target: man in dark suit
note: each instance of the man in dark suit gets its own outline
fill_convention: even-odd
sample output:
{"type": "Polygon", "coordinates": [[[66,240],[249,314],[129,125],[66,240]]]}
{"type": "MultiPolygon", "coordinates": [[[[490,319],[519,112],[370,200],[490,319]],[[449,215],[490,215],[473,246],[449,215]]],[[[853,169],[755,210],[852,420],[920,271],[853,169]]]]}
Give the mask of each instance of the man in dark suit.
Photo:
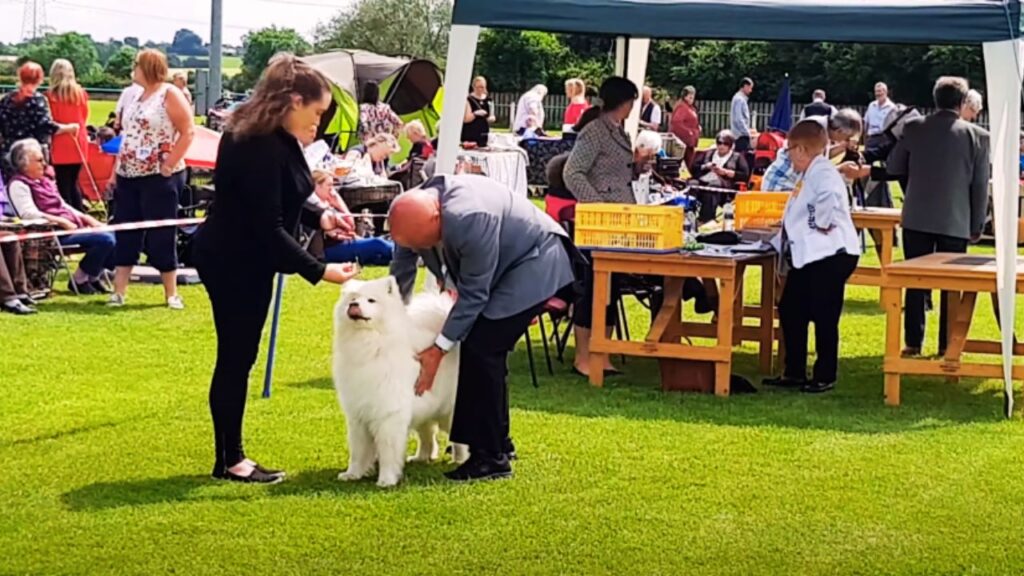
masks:
{"type": "MultiPolygon", "coordinates": [[[[909,259],[937,252],[965,253],[969,242],[975,242],[981,237],[988,206],[988,186],[991,173],[989,135],[987,131],[960,119],[960,112],[969,90],[968,82],[964,78],[942,77],[935,84],[933,95],[937,111],[928,117],[907,121],[902,138],[891,153],[887,165],[888,173],[908,178],[902,218],[905,257],[909,259]]],[[[925,328],[925,302],[927,291],[908,289],[905,304],[905,355],[912,356],[921,354],[925,328]]],[[[940,307],[939,354],[945,353],[947,300],[943,296],[940,307]]]]}
{"type": "Polygon", "coordinates": [[[412,293],[418,258],[448,288],[457,291],[456,303],[434,346],[420,353],[421,371],[416,387],[417,394],[430,390],[441,358],[456,343],[461,343],[459,383],[450,440],[470,446],[470,460],[445,476],[456,481],[499,478],[511,476],[508,395],[506,378],[508,354],[550,297],[573,284],[574,278],[570,256],[571,244],[563,228],[527,200],[491,178],[475,175],[440,175],[429,180],[419,189],[411,190],[395,200],[388,215],[392,237],[398,247],[391,268],[405,298],[412,293]]]}

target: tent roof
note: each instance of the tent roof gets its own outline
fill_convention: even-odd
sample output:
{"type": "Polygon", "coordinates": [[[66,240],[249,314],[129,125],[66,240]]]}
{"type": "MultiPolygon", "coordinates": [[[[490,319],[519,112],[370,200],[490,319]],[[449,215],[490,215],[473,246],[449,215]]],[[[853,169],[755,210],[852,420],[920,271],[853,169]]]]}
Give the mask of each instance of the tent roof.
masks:
{"type": "Polygon", "coordinates": [[[1021,37],[1021,0],[519,0],[502,2],[493,0],[455,0],[453,23],[501,28],[661,38],[723,39],[906,43],[974,44],[1021,37]]]}
{"type": "Polygon", "coordinates": [[[380,82],[389,77],[399,69],[408,64],[410,60],[385,56],[362,50],[339,50],[326,53],[302,57],[301,60],[320,71],[331,81],[349,93],[358,97],[358,88],[369,81],[380,82]]]}

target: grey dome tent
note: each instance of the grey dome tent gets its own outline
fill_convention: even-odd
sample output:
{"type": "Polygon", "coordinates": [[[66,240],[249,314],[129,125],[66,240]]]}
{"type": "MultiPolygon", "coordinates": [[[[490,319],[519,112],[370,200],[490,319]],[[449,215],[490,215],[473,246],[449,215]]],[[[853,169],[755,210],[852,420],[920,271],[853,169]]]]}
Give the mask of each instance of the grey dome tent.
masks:
{"type": "MultiPolygon", "coordinates": [[[[1024,55],[1021,48],[1022,25],[1021,0],[518,0],[509,3],[490,0],[455,0],[446,71],[446,90],[436,170],[451,174],[456,161],[465,89],[469,85],[480,28],[485,27],[612,35],[620,37],[618,66],[639,86],[645,77],[650,38],[781,40],[887,43],[982,44],[984,49],[993,149],[993,193],[995,217],[1000,318],[1007,417],[1012,412],[1012,357],[1015,310],[1018,180],[1018,134],[1021,124],[1021,86],[1024,75],[1024,55]]],[[[639,111],[636,107],[627,126],[635,130],[639,111]]]]}
{"type": "Polygon", "coordinates": [[[402,58],[385,56],[362,50],[339,50],[300,58],[305,62],[323,73],[332,84],[333,106],[334,113],[326,116],[320,130],[321,135],[335,136],[341,149],[347,148],[352,141],[358,127],[359,115],[358,99],[361,89],[369,81],[380,83],[382,101],[388,103],[396,113],[406,121],[419,118],[432,136],[440,115],[440,106],[443,96],[441,71],[434,63],[427,60],[402,58]]]}

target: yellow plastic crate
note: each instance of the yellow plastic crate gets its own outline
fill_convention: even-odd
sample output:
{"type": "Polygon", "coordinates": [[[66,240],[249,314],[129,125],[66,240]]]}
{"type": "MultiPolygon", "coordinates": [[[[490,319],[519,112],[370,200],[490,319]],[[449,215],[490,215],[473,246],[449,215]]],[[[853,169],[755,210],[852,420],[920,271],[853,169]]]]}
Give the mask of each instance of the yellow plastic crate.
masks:
{"type": "Polygon", "coordinates": [[[773,227],[779,225],[782,220],[787,202],[791,194],[787,192],[739,192],[734,198],[736,229],[773,227]]]}
{"type": "Polygon", "coordinates": [[[684,208],[677,206],[644,206],[624,204],[577,204],[575,215],[575,243],[582,248],[591,248],[648,251],[673,251],[683,247],[684,208]]]}

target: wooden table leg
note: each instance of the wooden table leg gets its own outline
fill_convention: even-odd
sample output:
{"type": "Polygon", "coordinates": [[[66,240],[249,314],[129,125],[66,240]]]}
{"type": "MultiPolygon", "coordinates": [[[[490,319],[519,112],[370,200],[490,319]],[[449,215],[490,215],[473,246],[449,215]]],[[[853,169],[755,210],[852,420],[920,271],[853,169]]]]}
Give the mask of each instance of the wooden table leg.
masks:
{"type": "MultiPolygon", "coordinates": [[[[610,296],[611,272],[594,270],[594,285],[593,308],[591,332],[591,343],[607,344],[608,340],[606,335],[607,317],[606,312],[610,296]]],[[[592,385],[598,387],[603,387],[604,369],[606,354],[593,352],[593,346],[591,346],[590,359],[590,373],[589,378],[592,385]]]]}
{"type": "Polygon", "coordinates": [[[881,234],[882,242],[880,258],[880,265],[883,270],[892,263],[894,247],[894,238],[895,230],[892,228],[881,228],[881,234]]]}
{"type": "Polygon", "coordinates": [[[736,268],[735,293],[732,298],[733,302],[733,342],[743,342],[739,333],[744,321],[744,293],[746,265],[738,263],[736,268]]]}
{"type": "Polygon", "coordinates": [[[733,321],[734,307],[734,300],[736,292],[736,278],[721,278],[717,331],[717,347],[728,351],[727,356],[728,360],[723,362],[715,362],[715,396],[728,396],[730,392],[732,338],[734,329],[733,321]]]}
{"type": "MultiPolygon", "coordinates": [[[[897,288],[882,287],[882,304],[886,317],[886,342],[884,359],[886,363],[898,361],[900,357],[901,319],[901,290],[897,288]]],[[[900,403],[900,374],[889,367],[884,373],[884,388],[885,404],[897,407],[900,403]]]]}
{"type": "Polygon", "coordinates": [[[760,328],[759,333],[760,337],[759,346],[759,368],[762,375],[773,375],[772,369],[774,334],[775,308],[775,261],[773,260],[762,265],[762,276],[759,315],[760,328]]]}

